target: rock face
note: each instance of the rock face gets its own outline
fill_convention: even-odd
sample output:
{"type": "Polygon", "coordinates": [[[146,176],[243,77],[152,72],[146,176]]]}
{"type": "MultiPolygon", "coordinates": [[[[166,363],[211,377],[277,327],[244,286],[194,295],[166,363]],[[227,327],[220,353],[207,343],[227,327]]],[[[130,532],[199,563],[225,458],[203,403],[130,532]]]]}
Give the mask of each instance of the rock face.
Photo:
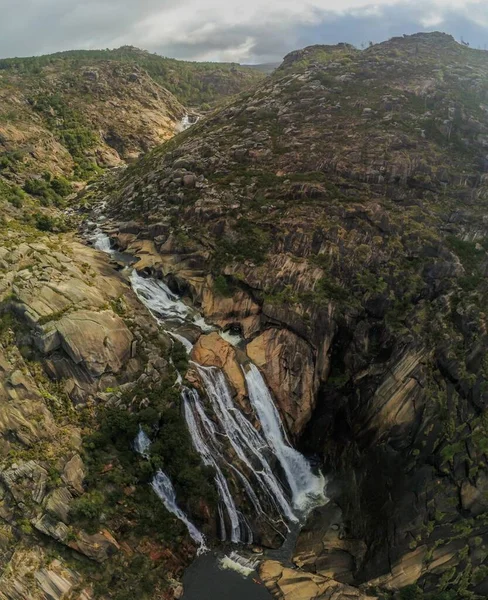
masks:
{"type": "Polygon", "coordinates": [[[373,600],[377,597],[365,595],[355,588],[321,576],[299,571],[285,567],[277,561],[265,561],[260,570],[260,575],[266,586],[276,599],[283,600],[373,600]]]}
{"type": "Polygon", "coordinates": [[[56,324],[61,346],[76,365],[84,364],[89,373],[97,377],[108,371],[116,374],[131,356],[131,345],[133,337],[121,318],[110,311],[95,312],[91,311],[76,311],[64,317],[56,324]]]}
{"type": "Polygon", "coordinates": [[[249,354],[261,367],[277,399],[289,429],[305,451],[320,456],[337,483],[335,493],[347,530],[347,538],[364,545],[366,552],[331,561],[329,542],[304,568],[319,569],[322,562],[340,578],[340,559],[355,585],[375,581],[388,590],[415,583],[427,594],[442,589],[458,594],[481,592],[486,588],[485,550],[488,540],[483,518],[486,513],[487,364],[488,339],[485,310],[487,255],[486,105],[488,65],[483,54],[458,44],[448,35],[433,33],[396,38],[361,52],[348,46],[314,47],[288,56],[282,68],[248,97],[239,99],[207,119],[176,144],[156,151],[138,168],[93,192],[107,203],[114,235],[125,235],[124,224],[131,222],[132,244],[153,243],[149,268],[196,302],[220,324],[241,329],[249,354]]]}
{"type": "Polygon", "coordinates": [[[304,340],[288,330],[272,328],[266,330],[259,336],[251,341],[247,347],[248,356],[256,365],[262,369],[280,407],[290,431],[296,435],[303,431],[304,427],[309,420],[313,410],[317,391],[314,380],[313,355],[313,350],[304,340]]]}
{"type": "MultiPolygon", "coordinates": [[[[237,392],[237,400],[242,403],[247,394],[244,376],[237,357],[238,352],[229,343],[222,339],[218,333],[212,333],[207,335],[203,335],[199,338],[192,351],[192,359],[199,364],[203,366],[215,366],[221,368],[225,374],[232,387],[237,392]]],[[[245,354],[241,358],[245,358],[245,354]]]]}
{"type": "MultiPolygon", "coordinates": [[[[110,264],[105,255],[74,240],[72,236],[49,235],[27,228],[24,232],[11,224],[2,234],[0,282],[0,599],[5,600],[90,600],[94,598],[92,570],[100,576],[137,554],[150,553],[146,549],[136,550],[141,538],[136,536],[121,546],[119,530],[101,517],[98,527],[79,517],[76,506],[94,508],[101,499],[89,489],[94,466],[86,459],[86,446],[81,439],[97,431],[91,416],[94,405],[115,407],[121,404],[124,394],[131,401],[130,392],[141,385],[149,393],[169,376],[168,363],[162,355],[170,342],[132,292],[129,284],[110,264]],[[91,571],[79,573],[79,560],[91,561],[91,571]],[[72,402],[87,407],[84,412],[73,406],[72,402]]],[[[124,499],[125,484],[110,484],[124,499]]],[[[177,567],[167,565],[167,572],[174,574],[177,567]]],[[[121,407],[120,415],[128,414],[127,408],[121,407]]],[[[115,466],[110,464],[101,477],[115,466]]],[[[172,557],[172,563],[184,561],[172,557]]],[[[129,441],[128,454],[133,455],[129,441]]]]}
{"type": "Polygon", "coordinates": [[[0,114],[4,116],[0,125],[0,133],[6,160],[1,173],[9,185],[23,183],[27,180],[39,180],[45,171],[55,175],[73,175],[79,181],[86,181],[103,168],[121,166],[181,131],[183,118],[188,112],[185,106],[197,106],[238,93],[264,77],[254,69],[228,64],[202,65],[163,58],[140,50],[122,48],[114,51],[86,51],[23,59],[5,59],[1,61],[2,80],[0,84],[0,114]]]}

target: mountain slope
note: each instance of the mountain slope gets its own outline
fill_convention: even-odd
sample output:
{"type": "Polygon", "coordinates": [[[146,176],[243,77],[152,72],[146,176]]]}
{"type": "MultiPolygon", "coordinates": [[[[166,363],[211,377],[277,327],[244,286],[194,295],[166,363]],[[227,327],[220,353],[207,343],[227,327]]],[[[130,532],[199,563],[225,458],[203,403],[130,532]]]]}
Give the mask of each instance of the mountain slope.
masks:
{"type": "Polygon", "coordinates": [[[135,68],[144,70],[158,83],[174,94],[184,105],[201,108],[202,104],[220,102],[223,98],[237,94],[258,82],[264,75],[250,67],[243,66],[233,63],[191,62],[163,57],[131,46],[126,46],[113,50],[79,50],[62,52],[50,55],[28,58],[16,58],[0,60],[0,70],[14,70],[21,73],[35,73],[50,65],[65,71],[83,66],[95,66],[111,60],[128,69],[135,68]]]}
{"type": "Polygon", "coordinates": [[[108,201],[112,235],[121,247],[137,253],[177,289],[190,295],[213,322],[239,329],[247,341],[246,353],[263,369],[292,435],[306,449],[320,455],[336,486],[335,499],[344,514],[346,542],[320,553],[322,527],[299,543],[300,563],[305,569],[342,580],[392,590],[405,588],[414,598],[440,590],[450,596],[486,593],[487,501],[487,329],[485,312],[488,235],[486,223],[486,146],[488,138],[488,54],[459,45],[449,36],[437,33],[396,38],[361,52],[345,45],[308,49],[288,56],[276,74],[250,93],[148,155],[109,184],[90,191],[91,199],[108,201]]]}
{"type": "Polygon", "coordinates": [[[37,74],[22,74],[15,71],[1,71],[0,92],[2,99],[0,130],[4,158],[2,162],[2,175],[21,182],[31,173],[42,173],[43,169],[55,174],[62,174],[83,180],[97,172],[97,168],[120,164],[174,135],[186,110],[169,92],[154,82],[145,72],[105,60],[92,69],[85,66],[65,69],[56,64],[45,67],[37,74]]]}
{"type": "Polygon", "coordinates": [[[188,63],[164,58],[130,47],[112,51],[75,51],[46,56],[0,60],[0,194],[7,213],[23,204],[34,205],[62,204],[62,198],[71,191],[72,182],[86,182],[106,168],[122,165],[175,135],[181,128],[182,119],[189,111],[180,101],[200,106],[207,102],[217,102],[250,86],[262,78],[261,74],[237,65],[188,63]],[[178,94],[180,102],[168,89],[178,94]]]}

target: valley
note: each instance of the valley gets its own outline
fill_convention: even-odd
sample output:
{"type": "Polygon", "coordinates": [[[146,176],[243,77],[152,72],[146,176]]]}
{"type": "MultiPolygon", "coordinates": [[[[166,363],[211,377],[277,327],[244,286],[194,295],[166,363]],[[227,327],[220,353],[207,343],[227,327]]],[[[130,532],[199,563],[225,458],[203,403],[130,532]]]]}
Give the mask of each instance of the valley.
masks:
{"type": "Polygon", "coordinates": [[[272,74],[245,67],[178,64],[132,48],[0,61],[1,112],[0,233],[0,599],[5,600],[196,599],[199,581],[208,581],[208,598],[232,589],[236,597],[299,600],[351,599],[450,600],[488,595],[487,379],[486,284],[488,253],[486,222],[487,55],[438,32],[399,37],[361,50],[347,44],[313,46],[290,53],[272,74]],[[216,561],[234,552],[257,562],[251,578],[220,570],[216,561]]]}

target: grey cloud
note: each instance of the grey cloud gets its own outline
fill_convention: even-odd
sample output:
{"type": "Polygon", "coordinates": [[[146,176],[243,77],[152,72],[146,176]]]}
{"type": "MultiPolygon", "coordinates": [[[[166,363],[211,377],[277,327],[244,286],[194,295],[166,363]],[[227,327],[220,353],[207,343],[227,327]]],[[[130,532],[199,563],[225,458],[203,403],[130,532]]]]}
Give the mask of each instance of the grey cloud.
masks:
{"type": "MultiPolygon", "coordinates": [[[[2,8],[2,20],[0,24],[0,56],[23,56],[77,48],[101,48],[132,44],[168,56],[194,60],[209,58],[216,60],[233,55],[251,39],[250,48],[237,56],[241,62],[273,62],[279,60],[289,51],[314,43],[334,43],[345,41],[358,45],[372,41],[379,42],[392,36],[422,30],[422,18],[429,14],[429,0],[409,2],[383,7],[377,16],[358,10],[338,16],[325,10],[316,12],[317,19],[314,25],[295,23],[276,17],[275,22],[227,25],[219,24],[217,11],[213,20],[214,28],[203,35],[201,28],[202,24],[190,10],[180,30],[176,29],[170,40],[151,37],[152,42],[147,42],[144,21],[154,15],[172,7],[185,5],[186,0],[1,0],[2,8]]],[[[462,36],[476,46],[484,47],[488,40],[487,29],[469,19],[461,9],[440,8],[444,21],[434,28],[454,34],[458,39],[462,36]]],[[[271,3],[279,4],[279,0],[266,0],[271,3]]],[[[488,22],[488,5],[485,16],[488,22]]]]}

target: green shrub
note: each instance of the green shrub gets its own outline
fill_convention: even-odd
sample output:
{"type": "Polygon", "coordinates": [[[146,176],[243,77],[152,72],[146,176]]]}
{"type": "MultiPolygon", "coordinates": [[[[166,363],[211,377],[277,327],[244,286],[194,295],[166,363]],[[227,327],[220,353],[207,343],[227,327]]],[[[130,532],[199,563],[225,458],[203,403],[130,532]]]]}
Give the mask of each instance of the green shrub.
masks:
{"type": "Polygon", "coordinates": [[[100,518],[104,510],[106,500],[103,494],[99,490],[94,490],[76,499],[71,503],[70,510],[70,515],[73,520],[82,524],[88,532],[96,532],[99,528],[100,518]]]}
{"type": "Polygon", "coordinates": [[[65,178],[61,176],[58,176],[51,181],[51,187],[56,194],[63,198],[67,196],[73,192],[72,187],[69,181],[65,178]]]}
{"type": "Polygon", "coordinates": [[[219,275],[214,279],[213,288],[215,293],[220,296],[225,297],[230,297],[234,294],[235,288],[230,282],[228,278],[223,275],[219,275]]]}

